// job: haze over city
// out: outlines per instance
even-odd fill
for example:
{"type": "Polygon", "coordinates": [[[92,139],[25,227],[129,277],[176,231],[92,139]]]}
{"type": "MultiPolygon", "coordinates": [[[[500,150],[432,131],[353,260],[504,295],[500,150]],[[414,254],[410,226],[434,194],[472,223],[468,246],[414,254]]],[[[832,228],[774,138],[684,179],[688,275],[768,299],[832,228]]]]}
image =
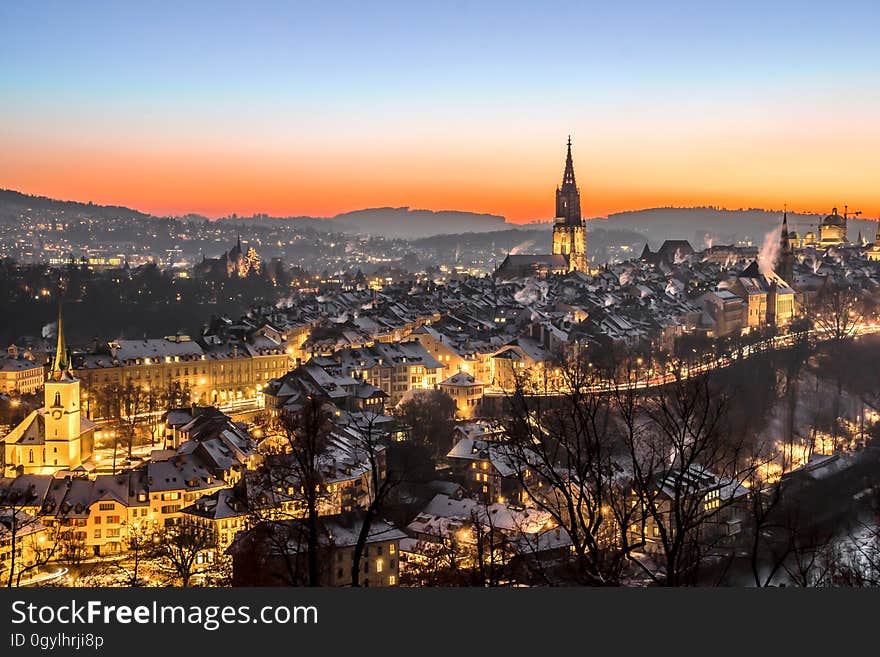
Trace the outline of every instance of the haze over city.
{"type": "Polygon", "coordinates": [[[696,3],[561,4],[550,11],[538,4],[459,3],[439,6],[386,3],[379,7],[343,2],[327,6],[271,3],[248,7],[224,5],[213,11],[176,2],[143,6],[98,3],[3,4],[0,22],[11,27],[0,45],[0,181],[3,187],[50,197],[124,205],[157,215],[197,213],[216,218],[230,213],[328,216],[365,207],[396,206],[494,213],[517,223],[548,219],[545,187],[560,176],[559,152],[569,132],[578,146],[578,178],[585,190],[584,214],[589,217],[638,208],[701,205],[778,209],[822,213],[845,203],[871,218],[880,212],[874,188],[880,145],[876,3],[817,4],[748,2],[719,8],[696,3]]]}

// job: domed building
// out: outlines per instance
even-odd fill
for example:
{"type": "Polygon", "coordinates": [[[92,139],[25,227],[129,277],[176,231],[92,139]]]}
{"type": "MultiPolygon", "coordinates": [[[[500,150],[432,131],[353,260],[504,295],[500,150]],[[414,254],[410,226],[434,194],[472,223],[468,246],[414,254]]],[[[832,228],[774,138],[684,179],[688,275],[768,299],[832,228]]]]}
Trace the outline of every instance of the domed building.
{"type": "Polygon", "coordinates": [[[867,249],[866,254],[867,258],[871,261],[880,261],[880,222],[878,222],[878,225],[876,237],[874,243],[867,249]]]}
{"type": "Polygon", "coordinates": [[[835,207],[830,215],[826,216],[819,228],[819,247],[823,247],[838,246],[847,242],[847,218],[838,214],[838,209],[835,207]]]}

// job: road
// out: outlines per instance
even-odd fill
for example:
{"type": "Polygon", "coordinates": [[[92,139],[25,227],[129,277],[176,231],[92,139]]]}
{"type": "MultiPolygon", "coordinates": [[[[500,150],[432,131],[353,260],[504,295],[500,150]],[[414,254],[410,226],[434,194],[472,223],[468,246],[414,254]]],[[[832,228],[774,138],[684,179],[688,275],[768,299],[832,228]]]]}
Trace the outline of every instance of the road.
{"type": "MultiPolygon", "coordinates": [[[[686,379],[704,374],[711,371],[727,367],[746,359],[772,350],[790,347],[796,342],[799,336],[795,334],[784,334],[750,345],[746,345],[735,355],[725,355],[694,365],[684,365],[679,372],[669,372],[655,376],[649,374],[649,378],[631,380],[624,383],[608,382],[585,387],[583,393],[606,393],[658,387],[672,383],[679,379],[686,379]]],[[[853,336],[857,337],[880,333],[880,323],[862,324],[853,336]]],[[[486,397],[503,397],[513,392],[498,388],[488,388],[485,392],[486,397]]],[[[551,392],[528,392],[530,397],[552,397],[564,394],[564,390],[551,392]]],[[[823,329],[811,329],[808,334],[822,339],[823,329]]]]}

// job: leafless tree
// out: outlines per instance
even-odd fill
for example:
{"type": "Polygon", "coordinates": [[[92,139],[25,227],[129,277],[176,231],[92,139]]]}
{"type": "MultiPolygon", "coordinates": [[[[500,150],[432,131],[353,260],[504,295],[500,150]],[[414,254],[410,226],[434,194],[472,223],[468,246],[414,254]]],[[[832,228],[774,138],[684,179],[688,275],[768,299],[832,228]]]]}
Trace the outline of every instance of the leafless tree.
{"type": "Polygon", "coordinates": [[[670,383],[647,392],[636,407],[641,418],[639,429],[628,442],[634,499],[642,514],[642,534],[659,558],[659,568],[649,568],[644,559],[638,562],[652,579],[670,587],[696,583],[699,570],[705,559],[725,538],[724,512],[742,498],[746,490],[745,484],[757,467],[755,455],[746,449],[746,440],[730,435],[725,422],[728,401],[725,393],[713,385],[709,374],[687,378],[679,375],[670,383]]]}
{"type": "Polygon", "coordinates": [[[278,415],[270,429],[276,439],[265,444],[275,444],[277,451],[266,455],[263,465],[250,479],[247,502],[253,525],[266,522],[266,540],[277,542],[276,550],[287,559],[292,583],[303,580],[295,571],[301,564],[302,554],[306,552],[307,582],[309,586],[321,586],[321,571],[319,553],[322,542],[322,530],[320,520],[321,506],[328,498],[322,466],[323,458],[328,448],[332,424],[331,414],[323,400],[310,396],[304,398],[300,408],[295,411],[284,411],[278,415]]]}
{"type": "Polygon", "coordinates": [[[198,571],[198,555],[211,551],[216,552],[217,548],[216,534],[211,529],[195,522],[183,522],[163,528],[155,534],[155,542],[156,546],[155,555],[160,563],[164,562],[166,566],[180,581],[183,587],[188,587],[194,574],[198,571]]]}
{"type": "Polygon", "coordinates": [[[412,428],[412,438],[414,442],[428,447],[435,456],[445,455],[451,447],[449,441],[454,425],[454,420],[456,409],[455,401],[447,394],[439,390],[415,390],[412,397],[400,404],[400,417],[412,428]]]}
{"type": "Polygon", "coordinates": [[[386,463],[386,446],[383,441],[384,435],[377,423],[382,416],[370,411],[366,411],[350,418],[354,447],[366,460],[369,466],[369,482],[368,501],[361,519],[359,533],[354,547],[351,572],[351,584],[356,587],[360,585],[361,565],[365,547],[375,520],[381,511],[393,489],[401,483],[400,473],[389,474],[386,463]]]}
{"type": "Polygon", "coordinates": [[[58,544],[54,532],[42,523],[49,513],[32,486],[19,486],[13,478],[0,481],[0,534],[5,544],[9,546],[9,559],[4,571],[0,571],[0,576],[5,577],[7,587],[19,586],[23,578],[26,574],[42,567],[52,559],[58,544]],[[31,558],[24,560],[26,554],[31,558]]]}
{"type": "Polygon", "coordinates": [[[797,531],[796,517],[783,508],[783,488],[780,482],[762,480],[755,471],[749,484],[748,497],[748,509],[744,531],[744,538],[748,552],[750,570],[756,587],[770,587],[782,570],[794,547],[794,541],[797,531]]]}
{"type": "Polygon", "coordinates": [[[611,369],[598,374],[584,351],[574,350],[560,365],[559,388],[555,395],[545,395],[531,387],[527,375],[518,376],[513,394],[508,399],[510,409],[506,445],[517,480],[529,502],[549,514],[555,523],[568,535],[575,555],[574,580],[586,584],[613,584],[619,581],[630,548],[624,532],[632,512],[627,500],[617,459],[622,454],[616,441],[619,417],[615,415],[615,398],[601,388],[609,382],[611,369]]]}
{"type": "Polygon", "coordinates": [[[812,309],[811,316],[816,326],[833,345],[839,345],[851,339],[857,332],[863,320],[866,308],[864,303],[857,292],[851,287],[829,282],[816,296],[812,309]]]}
{"type": "Polygon", "coordinates": [[[156,533],[146,525],[135,524],[127,526],[124,544],[126,549],[126,559],[117,561],[113,564],[116,571],[122,576],[125,586],[132,587],[138,587],[144,584],[142,569],[145,564],[157,558],[165,556],[164,552],[158,548],[156,533]]]}
{"type": "Polygon", "coordinates": [[[511,538],[496,524],[495,509],[484,500],[472,510],[469,518],[475,553],[472,582],[479,587],[498,587],[510,577],[509,568],[512,557],[511,538]]]}

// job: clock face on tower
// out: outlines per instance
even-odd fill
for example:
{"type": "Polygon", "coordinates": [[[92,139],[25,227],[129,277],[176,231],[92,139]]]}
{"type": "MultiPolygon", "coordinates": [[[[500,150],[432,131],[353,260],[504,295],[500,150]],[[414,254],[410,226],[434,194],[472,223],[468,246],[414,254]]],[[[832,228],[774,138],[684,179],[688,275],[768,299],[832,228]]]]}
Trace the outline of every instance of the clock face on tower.
{"type": "Polygon", "coordinates": [[[59,409],[57,409],[52,411],[52,418],[56,420],[60,420],[63,414],[63,412],[59,409]]]}

